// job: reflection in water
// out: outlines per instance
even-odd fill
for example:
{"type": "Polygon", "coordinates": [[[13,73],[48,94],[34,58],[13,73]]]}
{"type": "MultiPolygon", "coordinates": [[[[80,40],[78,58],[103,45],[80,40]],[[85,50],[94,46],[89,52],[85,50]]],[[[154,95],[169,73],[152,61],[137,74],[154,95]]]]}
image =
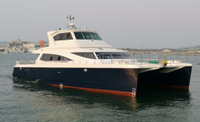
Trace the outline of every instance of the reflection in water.
{"type": "Polygon", "coordinates": [[[156,87],[152,86],[150,87],[145,87],[143,90],[142,89],[138,95],[137,100],[138,104],[139,102],[141,106],[139,107],[146,107],[146,105],[151,106],[167,106],[183,108],[188,107],[190,105],[190,101],[191,97],[190,96],[190,92],[187,90],[177,89],[161,87],[156,87]]]}
{"type": "Polygon", "coordinates": [[[73,103],[74,104],[90,105],[91,106],[98,103],[102,104],[102,103],[110,106],[111,107],[117,108],[120,109],[127,109],[125,110],[131,109],[137,107],[136,99],[135,98],[120,96],[108,94],[104,94],[96,93],[88,91],[75,89],[65,88],[61,89],[57,87],[55,87],[45,84],[22,81],[19,81],[13,80],[14,84],[13,87],[14,91],[23,91],[21,90],[35,92],[36,97],[42,99],[42,98],[49,102],[56,103],[58,102],[63,103],[66,105],[67,104],[73,103]]]}
{"type": "Polygon", "coordinates": [[[164,88],[152,88],[154,87],[144,89],[140,94],[138,94],[137,98],[134,98],[122,96],[106,94],[95,93],[87,91],[75,89],[69,89],[67,88],[61,89],[57,87],[53,87],[45,84],[29,82],[21,81],[16,81],[15,79],[13,87],[14,91],[19,91],[23,90],[32,92],[36,93],[34,95],[46,104],[49,102],[53,103],[51,104],[57,103],[65,105],[65,106],[73,104],[86,105],[91,107],[96,104],[102,104],[108,106],[106,107],[110,107],[121,110],[133,110],[148,107],[168,106],[172,106],[184,108],[189,106],[190,102],[190,92],[188,91],[174,89],[164,88]]]}
{"type": "MultiPolygon", "coordinates": [[[[25,109],[19,109],[25,111],[27,115],[31,115],[28,120],[41,121],[133,121],[131,120],[140,121],[150,121],[151,118],[156,118],[157,121],[161,121],[167,117],[167,121],[185,121],[189,117],[190,109],[190,93],[187,91],[185,92],[177,90],[158,89],[154,89],[147,92],[142,93],[136,98],[127,97],[108,94],[103,94],[74,89],[63,88],[63,89],[44,84],[38,83],[29,82],[21,81],[13,81],[13,91],[20,95],[15,102],[18,102],[17,105],[25,109]],[[178,113],[181,113],[182,117],[177,117],[181,115],[178,113]]],[[[28,119],[24,118],[24,119],[18,121],[25,121],[28,119]]]]}

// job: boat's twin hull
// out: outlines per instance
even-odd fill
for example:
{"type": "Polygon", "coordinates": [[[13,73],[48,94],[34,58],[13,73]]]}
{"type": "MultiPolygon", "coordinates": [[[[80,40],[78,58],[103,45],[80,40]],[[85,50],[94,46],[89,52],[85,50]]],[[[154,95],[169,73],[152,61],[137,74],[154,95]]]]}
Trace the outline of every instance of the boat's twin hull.
{"type": "Polygon", "coordinates": [[[63,87],[74,88],[93,91],[99,92],[103,92],[128,96],[136,97],[136,89],[138,88],[137,92],[141,90],[143,85],[156,85],[167,86],[185,89],[188,89],[189,87],[192,66],[188,66],[169,73],[163,73],[160,71],[164,69],[162,69],[141,73],[139,74],[139,68],[134,69],[126,68],[89,68],[35,68],[27,67],[25,68],[15,67],[13,73],[13,78],[31,81],[36,81],[49,84],[56,86],[63,87]]]}
{"type": "Polygon", "coordinates": [[[141,73],[139,74],[138,83],[138,90],[142,90],[142,86],[147,85],[161,86],[175,88],[184,89],[188,90],[189,88],[191,74],[192,66],[186,66],[171,72],[165,73],[167,72],[162,72],[166,70],[166,68],[161,68],[157,70],[155,70],[148,72],[141,73]]]}

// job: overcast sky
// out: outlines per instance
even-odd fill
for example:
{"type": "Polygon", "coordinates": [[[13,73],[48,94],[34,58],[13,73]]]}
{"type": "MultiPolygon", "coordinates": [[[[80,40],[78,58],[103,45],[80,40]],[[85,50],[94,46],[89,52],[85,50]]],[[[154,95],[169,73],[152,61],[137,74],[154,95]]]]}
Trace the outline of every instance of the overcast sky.
{"type": "Polygon", "coordinates": [[[72,14],[75,18],[75,23],[77,27],[87,27],[88,29],[97,30],[99,34],[107,43],[116,47],[142,48],[169,48],[188,47],[190,42],[193,45],[200,45],[200,0],[1,0],[0,3],[0,30],[1,34],[0,41],[5,41],[16,40],[19,34],[22,41],[32,41],[47,40],[47,36],[46,32],[49,31],[54,30],[56,24],[56,27],[65,29],[68,22],[66,18],[67,15],[72,14]]]}

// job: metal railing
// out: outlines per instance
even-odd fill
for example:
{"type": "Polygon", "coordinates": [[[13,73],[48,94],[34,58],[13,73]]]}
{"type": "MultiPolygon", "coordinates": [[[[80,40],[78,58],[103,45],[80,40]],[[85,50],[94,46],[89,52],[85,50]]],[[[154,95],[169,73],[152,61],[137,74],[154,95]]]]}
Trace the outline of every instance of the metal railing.
{"type": "Polygon", "coordinates": [[[139,66],[147,65],[151,66],[152,65],[158,65],[158,64],[162,65],[164,59],[167,60],[167,64],[170,65],[178,65],[182,62],[187,62],[187,57],[188,56],[184,57],[180,55],[176,56],[159,56],[159,54],[157,58],[154,56],[149,55],[145,55],[139,54],[140,58],[135,57],[137,56],[132,55],[132,59],[97,59],[74,61],[16,61],[16,64],[19,65],[37,64],[42,65],[61,65],[69,65],[67,64],[74,65],[78,65],[85,64],[83,65],[90,64],[111,64],[128,65],[141,65],[139,66]],[[138,59],[133,59],[136,58],[138,59]],[[143,58],[144,57],[146,58],[143,58]]]}
{"type": "Polygon", "coordinates": [[[53,64],[62,65],[67,64],[65,65],[70,64],[127,64],[125,65],[130,64],[136,64],[137,62],[137,60],[135,59],[122,60],[106,59],[97,59],[93,60],[85,60],[69,61],[16,61],[16,64],[20,64],[24,65],[31,64],[50,64],[48,65],[53,64]]]}

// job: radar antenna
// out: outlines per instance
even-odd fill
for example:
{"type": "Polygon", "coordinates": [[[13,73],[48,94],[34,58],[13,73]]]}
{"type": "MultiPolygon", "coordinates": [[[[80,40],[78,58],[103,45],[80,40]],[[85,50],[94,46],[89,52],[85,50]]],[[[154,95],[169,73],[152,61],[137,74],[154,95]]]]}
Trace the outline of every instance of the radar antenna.
{"type": "Polygon", "coordinates": [[[71,22],[73,21],[71,20],[74,20],[74,16],[73,18],[70,14],[69,16],[67,16],[68,21],[69,19],[69,25],[67,25],[67,28],[70,29],[75,29],[75,24],[71,22]]]}

